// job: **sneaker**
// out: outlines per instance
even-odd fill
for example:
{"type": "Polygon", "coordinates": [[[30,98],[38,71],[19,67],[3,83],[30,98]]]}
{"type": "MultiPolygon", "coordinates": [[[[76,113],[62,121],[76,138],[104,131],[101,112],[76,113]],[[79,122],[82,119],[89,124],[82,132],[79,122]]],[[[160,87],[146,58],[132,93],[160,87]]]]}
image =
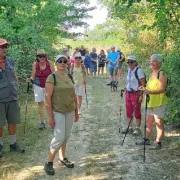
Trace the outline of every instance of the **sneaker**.
{"type": "Polygon", "coordinates": [[[81,111],[82,110],[78,109],[78,115],[81,115],[81,111]]]}
{"type": "Polygon", "coordinates": [[[46,174],[50,175],[54,175],[55,173],[55,171],[53,167],[53,163],[50,163],[46,162],[44,166],[44,171],[45,169],[46,174]]]}
{"type": "MultiPolygon", "coordinates": [[[[135,144],[138,145],[144,145],[144,139],[143,139],[136,141],[135,144]]],[[[145,140],[145,145],[150,145],[150,140],[148,139],[149,140],[145,140]]]]}
{"type": "Polygon", "coordinates": [[[60,163],[61,163],[67,167],[68,168],[74,168],[74,164],[71,162],[66,158],[63,159],[65,160],[62,160],[58,159],[60,163]]]}
{"type": "Polygon", "coordinates": [[[39,130],[40,128],[41,130],[45,128],[46,126],[45,122],[41,122],[39,126],[39,130]]]}
{"type": "Polygon", "coordinates": [[[0,159],[3,155],[3,145],[0,144],[0,159]]]}
{"type": "MultiPolygon", "coordinates": [[[[133,128],[131,127],[130,126],[127,133],[132,134],[133,132],[133,128]]],[[[124,128],[121,132],[121,134],[125,134],[127,130],[127,128],[124,128]]]]}
{"type": "Polygon", "coordinates": [[[141,130],[139,128],[135,128],[135,129],[132,134],[135,136],[137,136],[141,134],[141,130]]]}
{"type": "Polygon", "coordinates": [[[155,141],[152,145],[153,146],[149,147],[149,150],[158,150],[162,148],[162,145],[155,141]]]}
{"type": "Polygon", "coordinates": [[[11,145],[10,146],[10,152],[17,152],[24,153],[25,151],[25,149],[21,147],[16,143],[15,143],[11,145]]]}

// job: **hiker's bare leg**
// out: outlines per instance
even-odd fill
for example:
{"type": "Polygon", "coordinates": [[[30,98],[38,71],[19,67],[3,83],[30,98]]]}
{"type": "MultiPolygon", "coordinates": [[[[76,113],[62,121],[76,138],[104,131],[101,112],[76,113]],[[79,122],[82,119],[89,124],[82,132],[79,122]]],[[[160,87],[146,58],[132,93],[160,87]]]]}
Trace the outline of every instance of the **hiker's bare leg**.
{"type": "Polygon", "coordinates": [[[82,96],[78,96],[78,109],[80,109],[82,104],[82,96]]]}
{"type": "Polygon", "coordinates": [[[60,160],[64,160],[65,156],[66,148],[66,143],[63,143],[59,151],[59,156],[60,160]]]}
{"type": "Polygon", "coordinates": [[[154,118],[154,116],[152,115],[147,115],[147,120],[146,133],[146,139],[149,139],[150,136],[153,128],[154,118]]]}
{"type": "Polygon", "coordinates": [[[161,142],[164,135],[164,123],[163,119],[155,118],[156,127],[157,133],[156,140],[157,142],[161,142]]]}
{"type": "Polygon", "coordinates": [[[40,114],[40,118],[41,122],[44,122],[44,102],[38,102],[39,112],[40,114]]]}

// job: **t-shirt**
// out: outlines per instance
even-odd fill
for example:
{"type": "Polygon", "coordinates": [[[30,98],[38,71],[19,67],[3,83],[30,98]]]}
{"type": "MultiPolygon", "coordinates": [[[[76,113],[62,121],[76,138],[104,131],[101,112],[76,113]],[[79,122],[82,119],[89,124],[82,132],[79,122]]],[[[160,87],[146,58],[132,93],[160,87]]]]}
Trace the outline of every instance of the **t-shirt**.
{"type": "Polygon", "coordinates": [[[84,49],[80,49],[79,51],[81,54],[81,56],[85,56],[86,52],[86,50],[84,49]]]}
{"type": "MultiPolygon", "coordinates": [[[[139,83],[135,75],[135,70],[136,72],[137,67],[135,67],[132,72],[130,69],[131,68],[128,68],[128,72],[126,80],[126,87],[127,91],[138,91],[139,89],[139,83]]],[[[137,75],[139,79],[139,80],[146,77],[145,76],[145,75],[142,69],[140,68],[139,67],[137,71],[137,75]]]]}
{"type": "MultiPolygon", "coordinates": [[[[97,60],[97,53],[91,52],[90,54],[90,58],[94,58],[92,59],[97,60]]],[[[97,64],[95,62],[91,60],[91,64],[97,64]]]]}
{"type": "Polygon", "coordinates": [[[73,77],[75,84],[75,85],[80,86],[84,85],[83,84],[84,78],[84,72],[82,68],[82,66],[78,67],[74,66],[73,71],[73,77]]]}
{"type": "MultiPolygon", "coordinates": [[[[55,72],[56,80],[56,85],[54,87],[53,93],[51,99],[54,113],[55,112],[64,113],[68,113],[73,111],[75,110],[74,93],[74,87],[70,78],[68,76],[68,80],[66,82],[61,79],[57,73],[58,72],[55,72]]],[[[53,74],[50,74],[47,79],[46,82],[48,82],[54,84],[54,79],[52,75],[53,74]]]]}
{"type": "Polygon", "coordinates": [[[106,55],[104,54],[99,54],[98,57],[98,63],[102,65],[104,65],[106,60],[106,55]]]}
{"type": "Polygon", "coordinates": [[[107,59],[112,60],[110,61],[113,61],[108,63],[109,67],[110,68],[114,68],[115,66],[114,62],[115,63],[117,59],[118,57],[119,59],[119,53],[117,52],[110,52],[107,57],[107,59]],[[113,62],[113,63],[112,64],[112,62],[113,62]]]}

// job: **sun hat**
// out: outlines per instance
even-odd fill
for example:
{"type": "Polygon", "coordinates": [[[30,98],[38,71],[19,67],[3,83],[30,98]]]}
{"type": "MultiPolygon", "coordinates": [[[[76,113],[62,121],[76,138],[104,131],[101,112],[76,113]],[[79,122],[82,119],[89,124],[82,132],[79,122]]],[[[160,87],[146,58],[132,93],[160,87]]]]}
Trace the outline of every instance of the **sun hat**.
{"type": "Polygon", "coordinates": [[[127,59],[129,60],[136,61],[136,56],[132,55],[130,55],[130,57],[129,55],[127,59]]]}
{"type": "Polygon", "coordinates": [[[1,38],[0,39],[0,43],[1,47],[3,45],[9,45],[9,44],[5,39],[1,38]]]}
{"type": "Polygon", "coordinates": [[[74,57],[76,58],[77,57],[82,57],[81,54],[82,53],[76,53],[74,57]]]}
{"type": "Polygon", "coordinates": [[[37,51],[37,55],[46,55],[46,53],[44,49],[38,49],[37,51]]]}
{"type": "Polygon", "coordinates": [[[65,55],[61,54],[60,54],[56,57],[56,61],[61,58],[63,58],[67,59],[67,57],[65,55]]]}

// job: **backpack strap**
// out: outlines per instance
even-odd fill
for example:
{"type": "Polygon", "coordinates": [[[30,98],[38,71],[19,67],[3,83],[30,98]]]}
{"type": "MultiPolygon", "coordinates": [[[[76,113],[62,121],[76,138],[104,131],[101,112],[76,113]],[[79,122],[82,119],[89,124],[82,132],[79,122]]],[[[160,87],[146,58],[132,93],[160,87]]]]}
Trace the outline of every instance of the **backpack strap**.
{"type": "Polygon", "coordinates": [[[73,84],[75,84],[74,80],[71,74],[67,73],[68,76],[71,80],[73,84]]]}
{"type": "Polygon", "coordinates": [[[140,79],[139,79],[138,75],[138,71],[139,67],[137,67],[134,73],[135,73],[135,76],[138,81],[139,85],[141,85],[140,79]]]}
{"type": "Polygon", "coordinates": [[[39,62],[37,60],[36,62],[36,70],[37,70],[39,66],[39,62]]]}
{"type": "Polygon", "coordinates": [[[54,81],[54,85],[56,85],[56,76],[54,72],[52,74],[54,81]]]}
{"type": "Polygon", "coordinates": [[[159,70],[157,75],[157,79],[161,78],[160,77],[160,72],[164,70],[159,70]]]}

